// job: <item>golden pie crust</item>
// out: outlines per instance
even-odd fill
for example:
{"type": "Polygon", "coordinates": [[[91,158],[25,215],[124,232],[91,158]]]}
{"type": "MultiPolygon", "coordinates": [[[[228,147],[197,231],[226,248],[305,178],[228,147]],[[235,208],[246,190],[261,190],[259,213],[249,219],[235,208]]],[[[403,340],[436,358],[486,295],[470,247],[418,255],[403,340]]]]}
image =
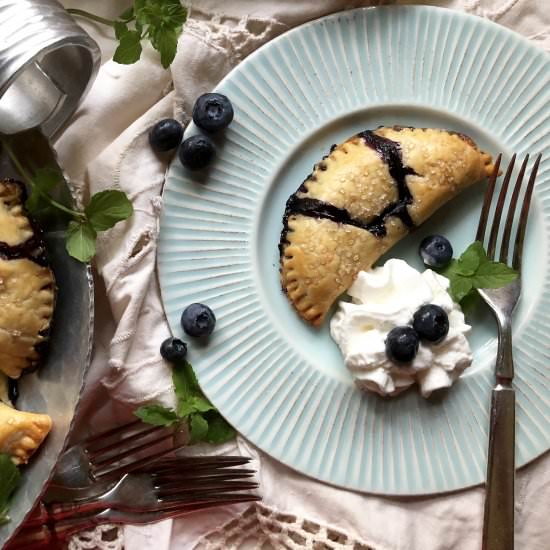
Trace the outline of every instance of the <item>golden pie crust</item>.
{"type": "Polygon", "coordinates": [[[0,453],[4,453],[10,455],[15,464],[23,464],[27,463],[30,457],[40,445],[46,437],[50,431],[52,426],[52,420],[48,415],[19,411],[3,403],[0,403],[0,453]]]}
{"type": "Polygon", "coordinates": [[[29,239],[33,236],[33,231],[30,222],[23,209],[23,201],[24,195],[23,188],[15,182],[8,180],[0,181],[0,241],[10,246],[20,245],[29,239]]]}
{"type": "Polygon", "coordinates": [[[320,326],[334,301],[349,288],[359,271],[368,269],[399,240],[430,217],[436,210],[464,189],[488,176],[493,171],[492,156],[481,151],[468,136],[445,130],[395,127],[383,127],[376,130],[363,132],[332,148],[330,153],[315,166],[312,173],[289,199],[283,220],[284,227],[280,243],[282,288],[301,317],[315,326],[320,326]]]}
{"type": "Polygon", "coordinates": [[[47,338],[54,310],[55,294],[55,281],[51,269],[47,266],[44,254],[44,245],[38,232],[32,225],[23,207],[25,193],[22,185],[12,180],[2,180],[0,184],[0,370],[12,378],[19,378],[24,369],[37,366],[40,360],[40,350],[47,338]]]}

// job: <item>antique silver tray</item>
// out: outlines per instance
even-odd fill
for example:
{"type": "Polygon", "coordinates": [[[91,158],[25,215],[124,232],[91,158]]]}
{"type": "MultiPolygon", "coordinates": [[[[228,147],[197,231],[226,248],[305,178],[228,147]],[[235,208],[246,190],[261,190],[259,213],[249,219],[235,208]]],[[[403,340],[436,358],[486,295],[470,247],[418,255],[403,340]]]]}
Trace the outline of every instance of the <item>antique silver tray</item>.
{"type": "MultiPolygon", "coordinates": [[[[92,345],[93,307],[93,281],[90,266],[70,258],[65,250],[64,228],[53,225],[45,229],[45,238],[48,248],[48,255],[55,274],[58,292],[48,354],[45,363],[35,372],[20,378],[17,408],[22,410],[48,413],[53,419],[52,431],[39,450],[22,470],[21,482],[14,495],[9,512],[12,521],[0,527],[0,548],[14,535],[44,490],[72,427],[73,418],[82,391],[84,379],[90,360],[92,345]]],[[[12,144],[17,150],[18,158],[31,158],[40,165],[49,162],[55,162],[55,157],[47,139],[37,130],[30,130],[19,136],[12,144]]],[[[0,164],[0,173],[2,177],[10,176],[20,179],[2,153],[0,164]]]]}

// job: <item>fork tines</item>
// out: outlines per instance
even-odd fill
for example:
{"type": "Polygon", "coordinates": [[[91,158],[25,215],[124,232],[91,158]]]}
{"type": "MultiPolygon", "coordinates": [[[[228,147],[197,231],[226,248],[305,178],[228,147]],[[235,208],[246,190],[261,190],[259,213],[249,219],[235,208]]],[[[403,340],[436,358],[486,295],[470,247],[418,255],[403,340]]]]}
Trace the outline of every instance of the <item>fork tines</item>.
{"type": "Polygon", "coordinates": [[[210,456],[206,457],[187,457],[168,459],[164,459],[147,468],[155,489],[155,493],[161,502],[168,503],[175,501],[184,502],[199,502],[235,499],[239,497],[238,491],[250,491],[259,487],[258,483],[250,478],[255,476],[256,470],[238,467],[247,464],[251,459],[247,457],[233,456],[210,456]]]}
{"type": "Polygon", "coordinates": [[[96,435],[88,439],[85,444],[85,452],[90,462],[92,475],[95,480],[115,477],[142,467],[163,456],[185,445],[185,441],[175,445],[173,441],[175,429],[171,427],[145,425],[141,421],[137,420],[96,435]]]}
{"type": "Polygon", "coordinates": [[[185,456],[174,458],[163,458],[150,465],[145,466],[139,471],[160,473],[165,469],[172,469],[175,463],[178,467],[183,468],[187,465],[192,466],[194,470],[201,469],[209,470],[213,467],[218,468],[226,468],[240,466],[250,463],[251,458],[243,456],[233,456],[225,455],[215,456],[210,455],[208,456],[185,456]]]}
{"type": "MultiPolygon", "coordinates": [[[[509,255],[511,236],[514,223],[514,214],[521,194],[523,182],[529,159],[528,153],[522,164],[507,207],[506,220],[500,242],[500,250],[498,256],[496,252],[501,218],[505,211],[508,192],[516,159],[516,154],[514,154],[507,168],[493,213],[493,220],[487,246],[487,254],[490,259],[495,259],[509,265],[509,255]]],[[[537,173],[542,156],[539,154],[535,161],[526,187],[523,193],[522,204],[512,251],[513,256],[511,264],[514,270],[520,271],[522,255],[528,213],[537,173]]],[[[494,170],[490,177],[486,191],[476,236],[476,240],[484,243],[486,236],[486,231],[493,197],[502,157],[500,154],[495,163],[494,170]]]]}
{"type": "Polygon", "coordinates": [[[94,480],[113,479],[126,473],[137,471],[150,474],[157,479],[175,474],[180,479],[202,479],[206,481],[215,479],[220,482],[226,480],[247,478],[254,474],[254,470],[237,468],[248,463],[251,458],[239,456],[225,456],[165,457],[188,443],[184,437],[181,442],[174,444],[174,438],[177,430],[173,427],[153,426],[145,424],[139,419],[88,438],[84,444],[85,452],[90,463],[90,469],[94,480]]]}
{"type": "Polygon", "coordinates": [[[183,483],[187,486],[199,485],[203,486],[248,479],[255,476],[256,470],[237,467],[247,464],[251,458],[236,456],[213,456],[209,457],[185,457],[162,460],[147,468],[138,470],[138,472],[148,472],[156,486],[164,485],[172,483],[183,483]]]}

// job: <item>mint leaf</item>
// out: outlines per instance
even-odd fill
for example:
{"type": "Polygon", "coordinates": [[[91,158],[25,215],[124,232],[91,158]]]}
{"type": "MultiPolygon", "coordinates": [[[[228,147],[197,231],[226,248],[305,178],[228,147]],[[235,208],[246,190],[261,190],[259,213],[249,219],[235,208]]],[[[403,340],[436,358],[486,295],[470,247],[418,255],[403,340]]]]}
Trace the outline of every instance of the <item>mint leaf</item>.
{"type": "Polygon", "coordinates": [[[474,274],[480,265],[482,263],[487,260],[486,254],[481,243],[477,241],[469,246],[463,253],[457,261],[454,267],[457,273],[463,276],[470,276],[474,274]]]}
{"type": "Polygon", "coordinates": [[[85,212],[89,222],[96,232],[104,231],[111,228],[117,223],[126,219],[132,215],[133,211],[132,205],[125,193],[118,190],[106,190],[94,194],[85,209],[85,212]]]}
{"type": "Polygon", "coordinates": [[[480,302],[480,297],[478,292],[474,288],[461,300],[460,305],[462,310],[465,315],[469,315],[473,313],[473,312],[480,302]]]}
{"type": "Polygon", "coordinates": [[[178,401],[177,411],[178,417],[185,418],[192,414],[197,412],[195,408],[192,403],[192,398],[186,398],[178,401]]]}
{"type": "Polygon", "coordinates": [[[9,506],[10,498],[18,483],[20,478],[20,473],[8,454],[0,454],[0,525],[7,523],[10,520],[7,514],[9,506]]]}
{"type": "Polygon", "coordinates": [[[82,262],[89,262],[95,254],[96,250],[96,240],[97,234],[93,227],[87,222],[83,222],[71,221],[68,226],[66,233],[66,249],[69,255],[82,262]]]}
{"type": "MultiPolygon", "coordinates": [[[[151,1],[152,0],[134,0],[134,10],[136,15],[138,15],[140,11],[144,8],[147,3],[151,1]]],[[[154,3],[158,0],[153,0],[154,3]]]]}
{"type": "Polygon", "coordinates": [[[195,374],[190,364],[186,360],[183,364],[174,366],[172,376],[175,392],[178,399],[178,405],[177,412],[180,417],[186,417],[193,413],[210,411],[214,409],[210,402],[204,396],[196,378],[195,374]]]}
{"type": "Polygon", "coordinates": [[[122,12],[116,20],[107,19],[81,9],[67,9],[71,13],[107,25],[112,26],[119,44],[113,57],[114,62],[129,64],[139,61],[142,51],[141,39],[148,38],[156,50],[160,52],[162,65],[167,68],[173,60],[177,49],[177,41],[188,15],[188,9],[181,4],[181,0],[134,0],[133,5],[122,12]]]}
{"type": "Polygon", "coordinates": [[[441,275],[446,277],[449,279],[457,273],[456,267],[457,263],[457,259],[452,259],[450,263],[444,268],[438,271],[441,275]]]}
{"type": "Polygon", "coordinates": [[[162,27],[151,36],[151,42],[154,48],[160,53],[162,66],[166,69],[170,66],[175,57],[177,51],[178,37],[178,32],[174,29],[166,28],[162,27]]]}
{"type": "Polygon", "coordinates": [[[115,37],[120,41],[124,35],[125,36],[129,31],[128,27],[126,23],[127,22],[120,21],[115,21],[114,23],[115,37]]]}
{"type": "Polygon", "coordinates": [[[201,396],[191,396],[184,399],[179,400],[178,407],[178,415],[181,417],[186,417],[194,413],[206,412],[212,410],[216,410],[213,406],[205,397],[201,396]]]}
{"type": "Polygon", "coordinates": [[[206,397],[202,396],[194,396],[191,400],[191,404],[197,412],[205,412],[215,410],[215,408],[206,397]]]}
{"type": "Polygon", "coordinates": [[[190,385],[191,390],[195,393],[200,393],[202,396],[202,391],[199,384],[195,373],[190,363],[186,362],[184,366],[188,381],[190,385]]]}
{"type": "Polygon", "coordinates": [[[0,507],[0,526],[4,525],[10,522],[10,518],[8,514],[9,508],[10,507],[6,504],[4,507],[0,507]]]}
{"type": "Polygon", "coordinates": [[[171,426],[179,420],[176,412],[160,405],[146,405],[138,408],[133,414],[146,423],[158,426],[171,426]]]}
{"type": "Polygon", "coordinates": [[[174,386],[177,399],[184,400],[191,396],[196,395],[202,396],[202,392],[199,385],[191,365],[185,360],[182,364],[174,366],[172,372],[172,379],[174,386]]]}
{"type": "Polygon", "coordinates": [[[60,171],[52,167],[47,167],[36,170],[33,178],[34,186],[28,199],[25,204],[26,207],[31,214],[36,215],[46,210],[51,210],[51,205],[45,196],[46,196],[52,191],[63,181],[63,177],[60,171]]]}
{"type": "Polygon", "coordinates": [[[179,0],[137,0],[134,4],[136,20],[136,30],[138,27],[147,29],[145,35],[150,39],[152,46],[160,53],[162,66],[167,69],[176,55],[178,38],[181,33],[182,27],[187,18],[187,9],[182,6],[179,0]]]}
{"type": "Polygon", "coordinates": [[[148,5],[151,0],[134,0],[134,6],[136,21],[143,25],[149,24],[150,14],[151,9],[148,5]]]}
{"type": "Polygon", "coordinates": [[[184,400],[188,398],[191,394],[191,385],[188,378],[187,366],[185,365],[178,365],[173,367],[172,374],[172,379],[176,395],[179,400],[184,400]]]}
{"type": "Polygon", "coordinates": [[[517,279],[518,273],[505,264],[496,262],[490,262],[488,261],[480,266],[472,278],[473,285],[477,288],[499,288],[508,284],[517,279]]]}
{"type": "Polygon", "coordinates": [[[127,22],[134,18],[134,6],[131,6],[128,8],[119,15],[119,19],[120,19],[127,22]]]}
{"type": "Polygon", "coordinates": [[[480,258],[480,263],[484,263],[488,261],[489,261],[488,257],[483,245],[480,241],[476,241],[470,246],[473,247],[475,251],[476,250],[480,258]]]}
{"type": "Polygon", "coordinates": [[[181,4],[180,0],[164,0],[162,1],[164,12],[164,17],[168,16],[170,19],[170,24],[176,29],[180,29],[187,20],[188,10],[181,4]]]}
{"type": "Polygon", "coordinates": [[[212,443],[221,443],[234,437],[236,432],[223,418],[207,398],[203,395],[191,365],[186,360],[180,364],[173,367],[172,378],[178,403],[176,411],[157,405],[142,406],[133,413],[145,422],[157,425],[169,426],[183,419],[188,419],[190,435],[190,444],[206,441],[212,443]]]}
{"type": "Polygon", "coordinates": [[[207,442],[214,444],[220,444],[230,440],[236,437],[236,430],[216,411],[212,411],[207,414],[208,422],[208,432],[206,436],[207,442]]]}
{"type": "Polygon", "coordinates": [[[182,25],[184,24],[187,18],[187,9],[182,6],[180,0],[137,0],[134,4],[137,21],[144,25],[150,25],[153,31],[157,31],[162,28],[167,29],[181,30],[182,25]]]}
{"type": "Polygon", "coordinates": [[[463,306],[471,310],[476,301],[477,294],[472,291],[477,288],[499,288],[515,280],[518,274],[507,265],[489,260],[481,242],[476,241],[468,247],[458,260],[454,260],[440,273],[449,279],[450,283],[449,293],[456,302],[464,302],[463,306]]]}
{"type": "Polygon", "coordinates": [[[119,45],[115,51],[113,58],[115,62],[123,64],[132,64],[139,60],[142,52],[141,39],[141,33],[137,31],[129,31],[121,36],[119,45]]]}
{"type": "Polygon", "coordinates": [[[470,278],[458,276],[456,276],[450,279],[450,286],[449,291],[454,301],[458,303],[472,290],[473,284],[470,278]]]}
{"type": "Polygon", "coordinates": [[[190,445],[198,442],[205,441],[208,432],[209,426],[208,421],[204,417],[199,414],[194,414],[190,416],[189,428],[190,430],[190,445]]]}
{"type": "Polygon", "coordinates": [[[172,371],[172,382],[174,383],[174,387],[176,391],[176,396],[180,399],[184,399],[191,395],[202,395],[202,391],[196,376],[191,365],[187,361],[183,361],[180,365],[175,365],[172,371]]]}

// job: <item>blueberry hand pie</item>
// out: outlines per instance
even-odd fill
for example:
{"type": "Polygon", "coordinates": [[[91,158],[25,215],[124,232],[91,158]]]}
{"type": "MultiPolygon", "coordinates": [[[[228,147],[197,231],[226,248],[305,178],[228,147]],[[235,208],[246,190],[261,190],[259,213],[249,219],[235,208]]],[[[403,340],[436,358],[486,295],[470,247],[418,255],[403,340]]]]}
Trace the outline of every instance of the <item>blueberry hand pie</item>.
{"type": "Polygon", "coordinates": [[[4,453],[10,455],[15,464],[23,464],[27,463],[30,457],[43,441],[51,429],[52,425],[52,420],[48,415],[19,411],[3,403],[0,403],[0,453],[4,453]]]}
{"type": "Polygon", "coordinates": [[[40,359],[40,349],[46,341],[53,313],[55,297],[55,283],[53,274],[46,262],[44,244],[37,229],[33,227],[23,208],[25,192],[22,185],[12,180],[2,180],[0,184],[0,370],[12,378],[19,378],[23,370],[37,365],[40,359]]]}
{"type": "Polygon", "coordinates": [[[336,298],[350,287],[358,272],[369,269],[377,259],[410,231],[425,221],[440,207],[468,186],[485,178],[493,169],[491,156],[481,151],[469,137],[454,132],[438,129],[383,127],[373,131],[365,131],[332,148],[329,154],[315,166],[313,172],[287,201],[280,244],[282,288],[300,316],[315,326],[319,326],[336,298]]]}

